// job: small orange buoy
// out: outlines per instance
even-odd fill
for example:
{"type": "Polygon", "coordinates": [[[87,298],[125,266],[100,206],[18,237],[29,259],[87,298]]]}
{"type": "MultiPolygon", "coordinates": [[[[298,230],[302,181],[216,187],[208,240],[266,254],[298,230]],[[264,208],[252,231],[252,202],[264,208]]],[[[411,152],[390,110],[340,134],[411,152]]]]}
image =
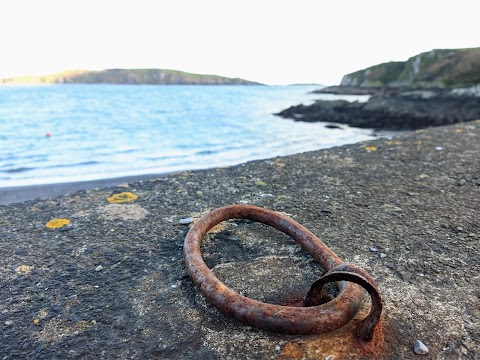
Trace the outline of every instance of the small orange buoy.
{"type": "Polygon", "coordinates": [[[45,136],[48,138],[51,137],[51,133],[50,132],[46,132],[45,136]]]}

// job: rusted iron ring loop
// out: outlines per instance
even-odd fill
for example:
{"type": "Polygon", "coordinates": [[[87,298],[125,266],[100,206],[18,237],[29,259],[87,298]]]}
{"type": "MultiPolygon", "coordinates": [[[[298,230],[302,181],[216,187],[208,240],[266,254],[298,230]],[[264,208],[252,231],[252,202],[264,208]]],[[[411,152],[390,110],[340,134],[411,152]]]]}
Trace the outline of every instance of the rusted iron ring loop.
{"type": "MultiPolygon", "coordinates": [[[[200,289],[211,303],[228,316],[254,327],[270,331],[291,334],[302,334],[325,333],[341,327],[353,318],[361,305],[362,295],[361,287],[352,282],[341,281],[350,279],[359,280],[344,272],[334,271],[326,278],[326,282],[338,281],[339,293],[333,300],[321,305],[308,307],[296,307],[267,304],[248,298],[237,293],[222,283],[207,266],[202,258],[200,249],[202,238],[212,227],[223,221],[234,218],[248,219],[274,227],[296,240],[327,271],[333,270],[344,263],[326,245],[308,230],[296,222],[276,212],[253,206],[236,204],[216,209],[203,217],[191,227],[185,239],[184,246],[184,258],[187,272],[193,281],[200,289]]],[[[370,281],[360,283],[369,285],[370,281]]]]}

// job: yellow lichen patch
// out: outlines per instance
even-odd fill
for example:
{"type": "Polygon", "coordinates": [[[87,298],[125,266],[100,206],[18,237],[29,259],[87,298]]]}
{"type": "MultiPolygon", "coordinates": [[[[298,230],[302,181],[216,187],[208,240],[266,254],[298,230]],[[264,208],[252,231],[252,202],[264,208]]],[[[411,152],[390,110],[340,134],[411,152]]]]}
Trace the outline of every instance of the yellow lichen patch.
{"type": "Polygon", "coordinates": [[[368,146],[364,148],[366,149],[365,150],[369,152],[374,151],[378,150],[377,149],[377,147],[373,146],[368,146]]]}
{"type": "Polygon", "coordinates": [[[461,133],[464,131],[461,129],[455,129],[455,132],[457,133],[461,133]]]}
{"type": "Polygon", "coordinates": [[[80,321],[75,324],[75,326],[78,330],[83,331],[87,330],[87,329],[96,324],[96,322],[97,321],[93,320],[89,322],[87,321],[80,321]]]}
{"type": "Polygon", "coordinates": [[[265,186],[267,185],[264,181],[260,180],[258,180],[254,183],[258,186],[265,186]]]}
{"type": "Polygon", "coordinates": [[[46,225],[47,228],[56,229],[64,226],[70,224],[70,220],[65,218],[60,218],[56,219],[53,219],[49,221],[46,225]]]}
{"type": "Polygon", "coordinates": [[[45,309],[40,310],[40,311],[37,316],[33,321],[34,325],[38,326],[41,320],[45,319],[47,317],[48,313],[45,309]]]}
{"type": "Polygon", "coordinates": [[[38,315],[39,320],[40,319],[45,319],[48,314],[48,313],[45,309],[41,309],[38,315]]]}
{"type": "Polygon", "coordinates": [[[416,145],[420,145],[424,143],[421,141],[416,141],[415,143],[416,145]]]}
{"type": "Polygon", "coordinates": [[[390,140],[385,142],[387,143],[385,144],[390,145],[400,145],[403,143],[400,141],[396,141],[390,140]]]}
{"type": "Polygon", "coordinates": [[[43,326],[37,331],[32,335],[38,340],[43,342],[48,346],[52,345],[61,341],[68,337],[74,336],[79,334],[87,330],[91,327],[97,325],[95,320],[89,321],[83,321],[75,322],[63,320],[57,317],[53,318],[44,322],[43,326]]]}
{"type": "Polygon", "coordinates": [[[121,193],[115,194],[107,198],[108,202],[113,203],[121,203],[130,202],[138,198],[138,196],[130,192],[123,192],[121,193]]]}
{"type": "Polygon", "coordinates": [[[16,267],[16,273],[19,274],[27,274],[32,270],[34,266],[23,265],[16,267]]]}
{"type": "Polygon", "coordinates": [[[477,123],[480,124],[480,119],[478,119],[474,121],[477,123]]]}

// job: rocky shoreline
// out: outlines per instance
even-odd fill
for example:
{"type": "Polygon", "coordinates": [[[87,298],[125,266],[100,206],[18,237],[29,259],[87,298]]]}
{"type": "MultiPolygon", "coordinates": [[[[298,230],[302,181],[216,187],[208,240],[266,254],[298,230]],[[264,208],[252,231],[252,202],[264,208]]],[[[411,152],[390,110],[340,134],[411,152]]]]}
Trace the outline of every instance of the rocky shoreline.
{"type": "Polygon", "coordinates": [[[342,100],[329,101],[325,100],[318,100],[311,105],[297,105],[284,110],[274,115],[292,119],[296,121],[337,123],[362,128],[371,128],[377,130],[415,130],[429,127],[455,124],[480,119],[480,89],[476,88],[451,90],[442,88],[386,87],[377,88],[371,87],[334,86],[319,90],[313,93],[345,94],[354,95],[372,95],[367,102],[350,102],[342,100]]]}

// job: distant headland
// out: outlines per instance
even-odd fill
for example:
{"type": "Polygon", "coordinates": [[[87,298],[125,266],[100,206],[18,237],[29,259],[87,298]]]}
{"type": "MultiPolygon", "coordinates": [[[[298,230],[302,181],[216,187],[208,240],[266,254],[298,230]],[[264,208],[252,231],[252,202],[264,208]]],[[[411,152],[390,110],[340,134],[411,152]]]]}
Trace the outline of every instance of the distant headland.
{"type": "Polygon", "coordinates": [[[403,62],[392,62],[380,64],[345,75],[339,86],[333,86],[314,91],[314,93],[348,94],[355,95],[370,95],[370,99],[364,103],[339,100],[333,101],[317,100],[314,104],[293,106],[276,114],[296,121],[338,123],[364,128],[371,128],[379,130],[407,130],[465,122],[480,119],[480,47],[469,49],[439,49],[416,55],[403,62]]]}
{"type": "Polygon", "coordinates": [[[108,69],[100,71],[82,70],[71,70],[53,74],[38,76],[22,76],[0,79],[0,84],[7,84],[14,85],[29,84],[33,85],[42,84],[131,84],[138,85],[142,84],[153,85],[264,85],[259,83],[238,78],[231,78],[215,75],[198,74],[166,69],[108,69]]]}
{"type": "Polygon", "coordinates": [[[480,48],[468,48],[466,49],[438,49],[416,55],[410,58],[406,61],[398,61],[379,64],[344,76],[341,82],[340,86],[367,87],[393,87],[442,88],[450,88],[474,86],[480,84],[480,48]]]}

